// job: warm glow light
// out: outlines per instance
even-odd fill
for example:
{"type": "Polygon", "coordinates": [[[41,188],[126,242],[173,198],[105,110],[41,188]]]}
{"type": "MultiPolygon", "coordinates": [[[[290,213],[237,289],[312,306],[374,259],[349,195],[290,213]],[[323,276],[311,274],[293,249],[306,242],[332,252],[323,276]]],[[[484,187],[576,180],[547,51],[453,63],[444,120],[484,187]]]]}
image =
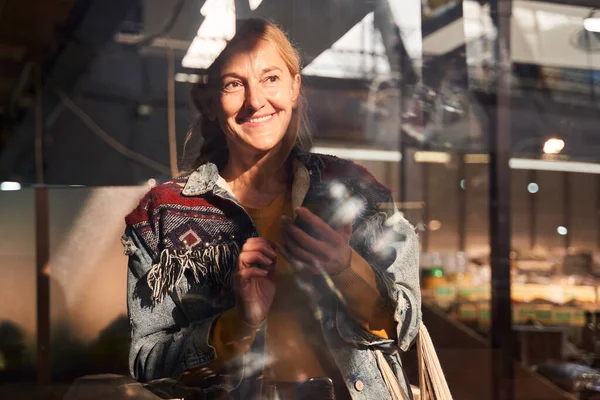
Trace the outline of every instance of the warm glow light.
{"type": "Polygon", "coordinates": [[[600,17],[589,17],[591,18],[586,18],[584,21],[584,29],[587,31],[600,33],[600,17]]]}
{"type": "Polygon", "coordinates": [[[446,152],[430,151],[417,151],[414,155],[415,161],[425,163],[449,163],[451,160],[451,154],[446,152]]]}
{"type": "Polygon", "coordinates": [[[0,183],[0,191],[17,191],[21,189],[21,187],[20,183],[16,182],[7,181],[5,182],[0,183]]]}
{"type": "Polygon", "coordinates": [[[441,223],[439,220],[431,220],[428,225],[429,230],[434,231],[436,231],[440,229],[442,224],[441,223]]]}
{"type": "Polygon", "coordinates": [[[546,141],[543,148],[543,152],[546,154],[558,154],[563,150],[565,146],[565,142],[561,139],[555,138],[551,138],[546,141]]]}
{"type": "Polygon", "coordinates": [[[149,187],[155,187],[157,183],[157,181],[153,178],[152,178],[148,180],[147,183],[149,187]]]}
{"type": "Polygon", "coordinates": [[[464,162],[468,164],[482,164],[489,163],[489,155],[487,154],[466,154],[464,157],[464,162]]]}
{"type": "Polygon", "coordinates": [[[527,189],[529,193],[534,194],[538,192],[539,190],[539,186],[537,183],[533,182],[532,182],[528,184],[527,189]]]}

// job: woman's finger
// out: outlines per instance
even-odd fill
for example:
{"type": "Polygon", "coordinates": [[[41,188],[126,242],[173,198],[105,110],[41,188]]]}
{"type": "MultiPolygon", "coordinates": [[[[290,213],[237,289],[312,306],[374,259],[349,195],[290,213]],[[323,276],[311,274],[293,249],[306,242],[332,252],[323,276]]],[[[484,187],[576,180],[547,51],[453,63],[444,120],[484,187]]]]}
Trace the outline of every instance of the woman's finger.
{"type": "Polygon", "coordinates": [[[280,253],[289,261],[291,266],[300,271],[304,270],[308,270],[315,275],[320,273],[319,269],[312,265],[301,261],[294,258],[294,257],[284,245],[279,245],[278,248],[280,253]]]}
{"type": "Polygon", "coordinates": [[[327,257],[331,252],[331,247],[322,241],[315,238],[296,226],[290,221],[286,220],[282,225],[284,232],[284,236],[294,241],[304,249],[321,257],[327,257]]]}
{"type": "Polygon", "coordinates": [[[350,223],[346,223],[348,224],[343,224],[339,226],[336,230],[337,232],[342,234],[347,237],[351,237],[353,230],[352,224],[350,223]]]}
{"type": "Polygon", "coordinates": [[[269,257],[262,253],[257,251],[253,251],[249,252],[247,251],[239,254],[239,261],[240,267],[246,269],[253,265],[261,265],[267,268],[275,264],[274,258],[269,257]]]}
{"type": "Polygon", "coordinates": [[[333,236],[336,232],[332,227],[319,217],[306,208],[304,207],[297,207],[296,210],[297,216],[312,228],[311,230],[317,233],[318,237],[326,241],[333,236]]]}
{"type": "Polygon", "coordinates": [[[248,280],[252,278],[256,278],[263,277],[267,276],[269,273],[269,271],[259,268],[253,267],[249,267],[238,271],[238,275],[241,280],[248,280]]]}
{"type": "Polygon", "coordinates": [[[318,262],[318,257],[303,248],[292,239],[288,239],[285,244],[285,247],[290,255],[296,260],[312,265],[318,262]]]}
{"type": "Polygon", "coordinates": [[[244,244],[242,248],[241,252],[260,252],[268,256],[272,257],[276,257],[276,248],[274,244],[270,241],[264,238],[258,237],[260,238],[249,238],[244,244]]]}

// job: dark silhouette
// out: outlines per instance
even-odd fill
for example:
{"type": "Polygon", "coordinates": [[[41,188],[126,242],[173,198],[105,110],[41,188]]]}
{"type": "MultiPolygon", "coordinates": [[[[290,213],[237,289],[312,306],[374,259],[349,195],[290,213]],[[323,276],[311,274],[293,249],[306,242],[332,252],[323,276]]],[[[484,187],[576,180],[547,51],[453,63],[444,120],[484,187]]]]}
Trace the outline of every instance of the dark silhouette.
{"type": "Polygon", "coordinates": [[[0,381],[20,381],[33,379],[35,375],[35,370],[32,357],[32,353],[28,349],[25,331],[13,322],[4,320],[0,322],[0,381]]]}
{"type": "Polygon", "coordinates": [[[93,364],[88,353],[88,347],[84,341],[78,337],[73,328],[65,321],[62,321],[57,323],[53,324],[51,331],[51,342],[50,346],[51,352],[52,378],[53,382],[67,382],[72,380],[77,377],[87,374],[93,364]]]}
{"type": "Polygon", "coordinates": [[[126,315],[121,315],[114,320],[110,325],[100,332],[99,336],[90,346],[89,354],[93,363],[92,370],[96,373],[110,373],[128,375],[128,357],[130,342],[131,341],[129,320],[126,315]]]}

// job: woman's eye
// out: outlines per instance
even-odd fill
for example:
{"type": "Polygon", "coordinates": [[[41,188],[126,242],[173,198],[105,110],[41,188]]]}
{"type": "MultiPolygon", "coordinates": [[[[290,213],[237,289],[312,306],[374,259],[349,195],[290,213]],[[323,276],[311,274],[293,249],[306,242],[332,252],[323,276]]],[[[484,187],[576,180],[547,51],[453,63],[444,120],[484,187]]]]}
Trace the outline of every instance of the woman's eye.
{"type": "Polygon", "coordinates": [[[279,77],[275,75],[267,77],[267,82],[272,83],[273,83],[279,80],[279,77]]]}
{"type": "Polygon", "coordinates": [[[226,91],[232,91],[237,90],[243,86],[240,82],[236,81],[226,83],[223,87],[223,90],[226,91]]]}

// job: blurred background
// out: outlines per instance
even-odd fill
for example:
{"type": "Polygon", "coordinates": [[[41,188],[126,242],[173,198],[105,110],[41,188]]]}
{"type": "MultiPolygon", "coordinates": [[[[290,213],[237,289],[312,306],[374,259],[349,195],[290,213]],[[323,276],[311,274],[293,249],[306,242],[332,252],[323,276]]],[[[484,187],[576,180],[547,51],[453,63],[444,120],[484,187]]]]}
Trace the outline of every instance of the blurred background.
{"type": "MultiPolygon", "coordinates": [[[[274,21],[286,31],[303,56],[303,89],[309,105],[314,151],[351,159],[363,165],[392,190],[398,207],[420,233],[422,250],[421,266],[424,315],[456,399],[551,399],[592,398],[600,380],[597,343],[600,338],[599,288],[600,268],[600,16],[598,0],[363,0],[119,0],[0,0],[0,398],[60,398],[78,376],[103,373],[127,374],[129,327],[126,306],[126,260],[120,242],[125,216],[149,188],[188,168],[202,140],[198,137],[185,138],[196,117],[188,97],[191,85],[199,81],[234,33],[236,18],[260,17],[274,21]],[[590,383],[582,384],[575,366],[589,368],[590,383]]],[[[417,377],[408,354],[408,375],[417,377]]]]}

